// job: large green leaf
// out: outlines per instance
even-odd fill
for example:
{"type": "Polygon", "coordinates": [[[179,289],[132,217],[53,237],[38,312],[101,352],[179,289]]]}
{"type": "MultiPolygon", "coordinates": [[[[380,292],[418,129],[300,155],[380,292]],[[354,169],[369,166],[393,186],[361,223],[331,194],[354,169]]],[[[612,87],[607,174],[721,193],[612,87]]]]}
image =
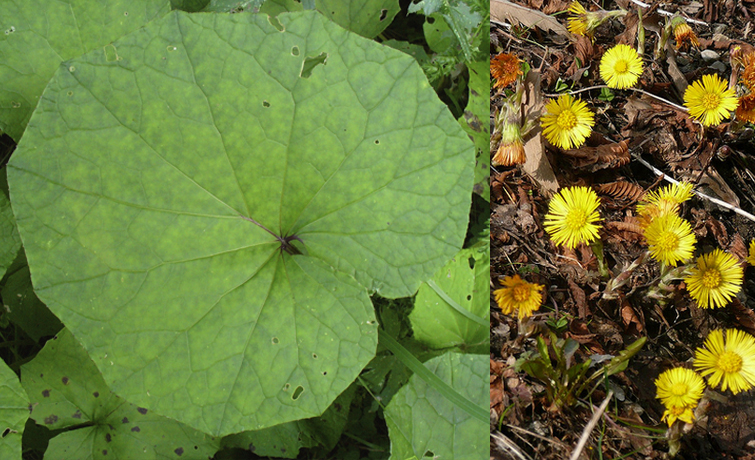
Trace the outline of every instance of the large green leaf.
{"type": "MultiPolygon", "coordinates": [[[[415,374],[408,384],[397,393],[386,408],[385,415],[391,441],[391,460],[421,459],[425,457],[444,459],[485,460],[489,453],[487,424],[475,418],[451,402],[415,374]]],[[[486,411],[489,404],[489,394],[486,383],[488,379],[488,359],[486,355],[479,355],[448,353],[425,362],[425,366],[455,390],[474,402],[486,411]]]]}
{"type": "Polygon", "coordinates": [[[438,349],[458,347],[467,352],[484,353],[489,350],[489,283],[490,265],[489,246],[481,245],[477,247],[463,250],[456,255],[429,280],[421,285],[417,295],[414,308],[409,316],[414,332],[415,338],[433,347],[438,349]]]}
{"type": "Polygon", "coordinates": [[[148,22],[165,14],[170,8],[170,0],[64,0],[58,1],[36,0],[0,0],[0,102],[0,129],[17,141],[21,138],[28,121],[46,85],[61,62],[95,49],[106,53],[114,60],[121,58],[110,44],[118,38],[143,26],[148,22]]]}
{"type": "Polygon", "coordinates": [[[315,12],[282,14],[275,20],[252,14],[216,15],[175,12],[114,43],[122,60],[110,62],[100,50],[69,62],[54,76],[9,166],[11,196],[37,294],[83,344],[115,392],[132,402],[218,436],[320,415],[374,356],[377,339],[375,320],[368,293],[377,292],[386,297],[409,296],[459,249],[465,234],[472,186],[473,150],[464,132],[436,96],[412,57],[347,32],[315,12]]]}
{"type": "Polygon", "coordinates": [[[372,38],[378,35],[389,25],[400,10],[399,2],[395,0],[316,0],[317,9],[330,19],[345,28],[368,38],[372,38]]]}
{"type": "Polygon", "coordinates": [[[21,247],[21,241],[18,232],[11,204],[5,193],[0,192],[0,278],[2,278],[17,256],[21,247]]]}
{"type": "Polygon", "coordinates": [[[0,359],[0,434],[0,458],[21,460],[22,438],[26,422],[29,417],[29,398],[19,382],[18,376],[0,359]]]}
{"type": "Polygon", "coordinates": [[[94,364],[81,346],[65,328],[52,340],[48,341],[40,353],[30,362],[22,366],[22,385],[30,396],[33,409],[31,416],[37,423],[53,430],[71,428],[51,438],[45,458],[56,459],[114,458],[125,459],[208,459],[219,449],[219,440],[174,421],[128,403],[110,392],[94,364]]]}

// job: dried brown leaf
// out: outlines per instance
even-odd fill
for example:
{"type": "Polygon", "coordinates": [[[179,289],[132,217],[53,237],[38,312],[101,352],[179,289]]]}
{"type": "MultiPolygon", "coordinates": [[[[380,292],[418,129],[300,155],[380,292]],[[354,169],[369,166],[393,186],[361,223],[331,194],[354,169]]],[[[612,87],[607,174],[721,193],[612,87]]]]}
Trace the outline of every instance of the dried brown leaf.
{"type": "Polygon", "coordinates": [[[593,172],[602,169],[614,168],[623,166],[627,164],[631,161],[631,157],[629,153],[627,141],[623,140],[621,142],[604,144],[596,147],[584,146],[578,149],[565,150],[565,154],[569,157],[576,168],[584,168],[593,172]]]}
{"type": "MultiPolygon", "coordinates": [[[[558,190],[559,185],[552,167],[547,157],[544,153],[544,148],[540,131],[536,131],[525,143],[524,148],[527,159],[522,169],[538,183],[546,195],[552,195],[558,190]]],[[[542,94],[540,90],[540,73],[532,69],[528,74],[524,82],[525,94],[523,100],[523,109],[528,119],[533,120],[539,119],[543,109],[544,105],[542,94]]]]}
{"type": "Polygon", "coordinates": [[[558,43],[565,43],[570,39],[570,34],[564,25],[554,18],[539,11],[533,10],[516,4],[506,0],[492,0],[490,4],[490,14],[493,21],[509,23],[513,25],[521,25],[528,28],[537,28],[546,32],[553,32],[551,38],[558,43]]]}
{"type": "Polygon", "coordinates": [[[609,195],[617,200],[624,200],[632,202],[637,201],[643,196],[645,192],[644,188],[633,183],[622,180],[618,181],[602,184],[596,186],[596,191],[600,194],[609,195]]]}

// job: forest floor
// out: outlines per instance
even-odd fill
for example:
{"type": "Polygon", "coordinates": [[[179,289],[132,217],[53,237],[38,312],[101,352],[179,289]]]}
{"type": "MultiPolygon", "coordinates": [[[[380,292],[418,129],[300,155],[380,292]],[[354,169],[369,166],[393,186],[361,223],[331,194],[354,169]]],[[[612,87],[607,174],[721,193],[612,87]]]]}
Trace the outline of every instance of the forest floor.
{"type": "MultiPolygon", "coordinates": [[[[593,133],[583,148],[565,151],[546,142],[538,123],[525,137],[526,165],[493,168],[491,172],[491,290],[501,288],[501,278],[518,274],[529,282],[543,285],[543,304],[528,322],[503,314],[491,296],[491,459],[569,459],[584,431],[590,434],[580,459],[660,459],[669,457],[668,425],[661,420],[665,408],[656,398],[655,378],[666,369],[678,366],[690,367],[694,353],[712,329],[735,328],[755,335],[755,268],[746,266],[748,246],[755,235],[755,222],[746,213],[755,214],[755,146],[752,125],[729,118],[704,130],[682,107],[685,87],[705,74],[716,73],[728,82],[732,76],[731,50],[737,45],[748,52],[754,43],[755,1],[703,0],[664,2],[662,7],[684,16],[699,39],[699,45],[677,48],[672,35],[662,57],[656,51],[660,32],[669,19],[656,6],[642,8],[628,0],[602,3],[604,10],[626,9],[628,14],[608,20],[595,30],[594,41],[566,32],[569,0],[516,0],[512,3],[491,0],[491,57],[501,52],[514,53],[532,69],[526,77],[530,85],[522,110],[536,117],[544,102],[557,94],[574,92],[596,113],[593,133]],[[697,240],[695,258],[718,248],[733,254],[744,267],[744,282],[736,297],[724,308],[702,309],[690,296],[681,278],[660,286],[661,265],[648,257],[636,264],[649,249],[637,221],[635,206],[646,192],[667,184],[666,178],[693,182],[696,190],[730,205],[726,208],[698,195],[683,204],[680,215],[690,223],[697,240]],[[577,185],[590,187],[599,195],[604,271],[594,249],[584,243],[571,250],[554,244],[542,227],[550,199],[558,188],[577,185]],[[591,359],[602,363],[588,369],[587,377],[640,338],[648,340],[624,370],[606,379],[600,375],[568,404],[557,407],[546,392],[551,384],[521,371],[522,364],[536,359],[537,336],[550,346],[554,366],[558,366],[558,348],[569,342],[562,365],[565,369],[591,359]],[[604,84],[598,69],[603,52],[621,42],[636,49],[644,31],[644,70],[635,90],[586,89],[604,84]],[[611,399],[593,429],[584,430],[602,402],[611,399]]],[[[698,409],[696,423],[683,427],[677,459],[755,459],[755,390],[733,394],[717,389],[698,409]]],[[[491,124],[503,104],[505,90],[491,91],[491,124]]],[[[582,3],[590,11],[599,5],[582,3]]],[[[497,148],[494,134],[491,151],[497,148]]]]}

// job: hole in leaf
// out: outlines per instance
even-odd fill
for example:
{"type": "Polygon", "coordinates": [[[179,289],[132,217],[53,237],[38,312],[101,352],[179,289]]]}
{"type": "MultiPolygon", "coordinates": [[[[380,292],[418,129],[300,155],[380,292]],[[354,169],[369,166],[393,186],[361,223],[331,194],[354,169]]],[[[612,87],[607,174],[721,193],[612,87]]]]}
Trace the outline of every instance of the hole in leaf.
{"type": "Polygon", "coordinates": [[[316,359],[318,358],[318,355],[315,353],[313,353],[312,356],[315,360],[316,359]]]}
{"type": "Polygon", "coordinates": [[[272,341],[273,344],[277,344],[279,343],[279,339],[277,337],[273,337],[271,341],[272,341]]]}
{"type": "Polygon", "coordinates": [[[298,399],[304,391],[304,388],[301,386],[297,386],[292,395],[292,400],[294,400],[294,401],[298,399]]]}
{"type": "Polygon", "coordinates": [[[381,144],[379,143],[381,142],[377,139],[373,142],[377,145],[381,144]]]}
{"type": "Polygon", "coordinates": [[[290,389],[290,384],[288,383],[286,383],[283,388],[283,391],[288,391],[289,387],[290,389]]]}
{"type": "Polygon", "coordinates": [[[434,453],[433,452],[428,450],[423,454],[423,458],[428,458],[426,457],[432,458],[434,457],[434,453]]]}
{"type": "Polygon", "coordinates": [[[128,16],[129,13],[128,12],[124,12],[124,16],[128,16]]]}
{"type": "Polygon", "coordinates": [[[470,269],[474,269],[476,261],[473,256],[468,259],[468,261],[470,269]]]}
{"type": "Polygon", "coordinates": [[[305,78],[309,78],[311,75],[314,68],[321,64],[325,65],[328,57],[328,53],[322,52],[318,56],[312,57],[308,57],[304,60],[300,74],[300,77],[305,78]]]}
{"type": "Polygon", "coordinates": [[[433,24],[435,22],[435,18],[434,18],[431,16],[430,16],[426,18],[426,20],[429,24],[433,24]]]}
{"type": "Polygon", "coordinates": [[[5,437],[11,432],[10,428],[6,428],[3,432],[2,435],[3,439],[5,437]]]}
{"type": "Polygon", "coordinates": [[[386,9],[382,9],[381,12],[379,19],[381,22],[387,17],[387,13],[389,11],[386,9]]]}
{"type": "Polygon", "coordinates": [[[268,16],[268,22],[275,28],[280,32],[284,32],[285,28],[276,17],[272,16],[268,16]]]}
{"type": "Polygon", "coordinates": [[[323,376],[327,375],[327,371],[323,371],[322,374],[323,376]]]}
{"type": "Polygon", "coordinates": [[[293,46],[291,52],[292,55],[295,56],[299,56],[300,52],[298,46],[293,46]]]}
{"type": "Polygon", "coordinates": [[[471,300],[471,295],[467,295],[467,300],[471,300]]]}
{"type": "Polygon", "coordinates": [[[262,106],[266,108],[270,107],[270,103],[269,102],[265,100],[264,102],[263,100],[262,106]]]}

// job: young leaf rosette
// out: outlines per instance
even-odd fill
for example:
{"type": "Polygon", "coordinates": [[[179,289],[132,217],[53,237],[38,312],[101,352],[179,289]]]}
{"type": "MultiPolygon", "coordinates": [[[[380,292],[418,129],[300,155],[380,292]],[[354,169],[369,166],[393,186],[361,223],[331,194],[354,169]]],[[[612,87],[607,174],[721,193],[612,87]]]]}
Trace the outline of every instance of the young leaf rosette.
{"type": "Polygon", "coordinates": [[[85,348],[114,392],[132,403],[216,436],[257,429],[321,414],[376,354],[377,327],[369,293],[391,298],[409,296],[460,249],[466,232],[473,178],[474,148],[410,56],[350,33],[312,11],[277,16],[172,13],[111,44],[120,58],[112,61],[102,48],[63,64],[50,82],[9,167],[9,185],[36,292],[85,348]]]}

